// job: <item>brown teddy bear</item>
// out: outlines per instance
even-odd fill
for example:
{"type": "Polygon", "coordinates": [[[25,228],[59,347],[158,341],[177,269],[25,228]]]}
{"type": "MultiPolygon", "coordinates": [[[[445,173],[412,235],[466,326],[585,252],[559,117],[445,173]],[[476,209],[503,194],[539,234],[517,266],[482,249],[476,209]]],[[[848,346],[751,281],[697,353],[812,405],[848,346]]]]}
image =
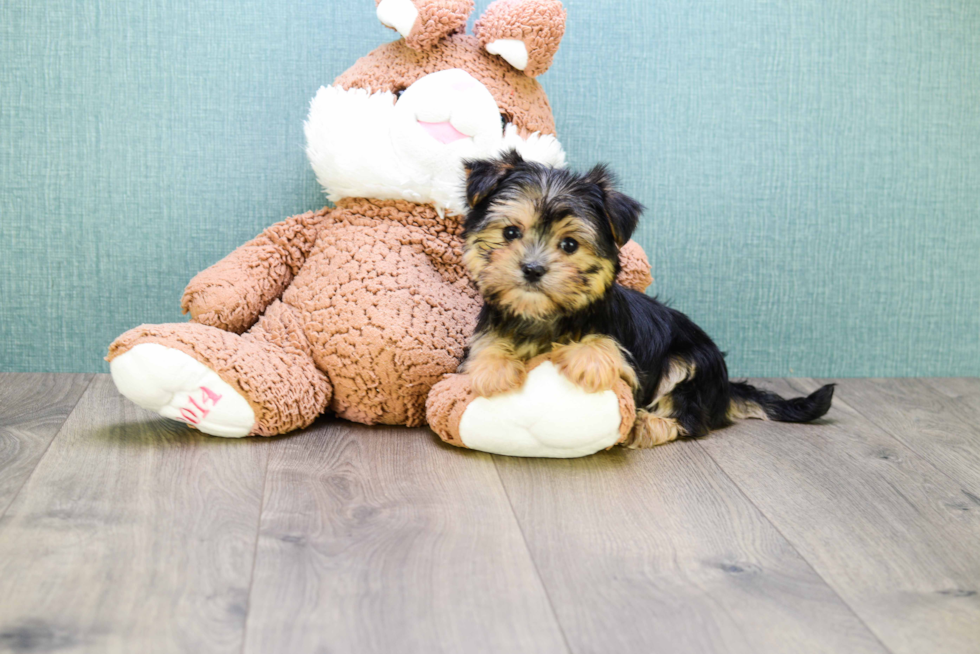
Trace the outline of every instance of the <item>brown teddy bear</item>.
{"type": "MultiPolygon", "coordinates": [[[[307,426],[324,411],[361,423],[420,425],[427,421],[426,400],[434,384],[444,380],[429,402],[428,420],[447,442],[507,453],[555,456],[578,455],[613,445],[632,423],[633,407],[628,390],[589,395],[552,375],[534,393],[563,399],[536,417],[557,411],[553,425],[577,413],[562,406],[584,407],[605,417],[602,424],[575,425],[585,434],[570,447],[509,445],[506,438],[475,436],[497,412],[513,413],[505,406],[482,410],[455,372],[479,308],[479,299],[461,264],[461,215],[465,209],[463,160],[492,156],[514,147],[527,159],[561,167],[565,163],[548,100],[536,77],[548,69],[564,31],[564,10],[557,0],[496,0],[476,24],[474,36],[464,33],[473,0],[379,0],[377,17],[404,37],[373,50],[315,96],[306,125],[307,153],[318,179],[335,207],[295,216],[274,225],[191,280],[181,303],[190,323],[139,326],[111,344],[107,358],[118,390],[136,403],[216,436],[276,435],[307,426]]],[[[622,282],[643,290],[651,281],[645,255],[634,242],[622,249],[622,282]]],[[[528,384],[542,382],[532,370],[528,384]]]]}

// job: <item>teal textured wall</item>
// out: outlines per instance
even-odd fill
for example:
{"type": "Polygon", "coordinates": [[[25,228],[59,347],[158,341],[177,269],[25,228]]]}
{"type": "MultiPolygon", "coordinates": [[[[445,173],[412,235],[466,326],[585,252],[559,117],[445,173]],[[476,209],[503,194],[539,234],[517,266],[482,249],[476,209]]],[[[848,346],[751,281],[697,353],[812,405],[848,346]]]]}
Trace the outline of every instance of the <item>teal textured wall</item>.
{"type": "MultiPolygon", "coordinates": [[[[554,67],[541,80],[551,96],[562,141],[576,167],[608,160],[650,211],[637,237],[652,259],[656,292],[698,320],[727,352],[735,375],[980,375],[980,4],[973,0],[886,0],[881,2],[770,0],[567,0],[569,27],[554,67]]],[[[180,321],[179,298],[187,279],[274,221],[324,204],[304,156],[302,124],[310,97],[360,56],[395,35],[377,24],[371,0],[6,0],[0,4],[0,370],[101,371],[106,345],[122,331],[142,322],[180,321]]]]}

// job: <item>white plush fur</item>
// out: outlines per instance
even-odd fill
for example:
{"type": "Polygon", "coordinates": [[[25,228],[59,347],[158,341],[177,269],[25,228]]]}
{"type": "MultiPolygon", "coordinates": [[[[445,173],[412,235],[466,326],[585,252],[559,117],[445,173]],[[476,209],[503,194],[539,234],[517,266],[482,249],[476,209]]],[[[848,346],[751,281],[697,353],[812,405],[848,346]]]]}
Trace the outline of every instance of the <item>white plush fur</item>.
{"type": "Polygon", "coordinates": [[[530,457],[568,458],[585,456],[610,447],[619,440],[621,417],[618,398],[614,392],[587,393],[561,375],[552,363],[545,362],[531,370],[523,387],[518,391],[489,398],[476,398],[465,410],[460,423],[460,436],[466,447],[496,454],[530,457]]]}
{"type": "Polygon", "coordinates": [[[462,162],[467,159],[491,157],[515,147],[524,158],[554,166],[565,166],[565,155],[560,143],[554,137],[535,134],[524,140],[512,124],[501,130],[500,112],[490,92],[469,74],[459,69],[449,69],[425,76],[407,89],[397,101],[392,93],[355,89],[345,90],[333,86],[321,88],[312,102],[306,126],[307,153],[318,180],[332,202],[347,197],[398,199],[434,204],[439,210],[461,215],[465,211],[464,174],[462,162]],[[467,137],[445,144],[432,137],[417,121],[432,123],[448,122],[467,137]]]}

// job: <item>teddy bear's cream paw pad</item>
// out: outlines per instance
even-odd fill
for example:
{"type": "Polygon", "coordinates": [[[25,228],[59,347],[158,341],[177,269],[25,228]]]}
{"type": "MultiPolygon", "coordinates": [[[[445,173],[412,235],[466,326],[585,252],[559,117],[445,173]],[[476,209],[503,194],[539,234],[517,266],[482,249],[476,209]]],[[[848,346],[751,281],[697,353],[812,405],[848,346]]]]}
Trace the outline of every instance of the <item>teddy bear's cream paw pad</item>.
{"type": "Polygon", "coordinates": [[[153,343],[139,344],[111,361],[110,367],[113,380],[120,393],[133,402],[164,417],[184,422],[209,435],[234,438],[247,436],[255,423],[254,411],[245,399],[208,367],[181,351],[153,343]]]}
{"type": "Polygon", "coordinates": [[[520,390],[498,396],[475,398],[465,410],[459,425],[460,438],[468,448],[496,454],[529,457],[571,458],[589,455],[614,445],[620,438],[621,416],[617,394],[610,390],[597,393],[587,393],[563,377],[551,362],[544,362],[530,371],[524,385],[520,390]]]}

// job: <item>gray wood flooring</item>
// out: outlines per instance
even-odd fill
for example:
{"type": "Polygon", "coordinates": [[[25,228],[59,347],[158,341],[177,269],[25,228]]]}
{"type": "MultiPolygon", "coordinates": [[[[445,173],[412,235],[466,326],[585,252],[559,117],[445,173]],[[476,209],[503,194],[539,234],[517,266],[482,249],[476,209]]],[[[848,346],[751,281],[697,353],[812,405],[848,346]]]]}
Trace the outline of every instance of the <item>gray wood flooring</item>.
{"type": "MultiPolygon", "coordinates": [[[[834,408],[819,424],[795,426],[749,420],[694,442],[680,442],[646,451],[616,450],[572,461],[512,459],[446,447],[427,429],[371,428],[325,418],[304,432],[273,439],[216,440],[142,411],[119,396],[107,375],[0,374],[0,652],[208,652],[289,653],[433,652],[800,653],[813,652],[980,653],[980,379],[840,380],[834,408]]],[[[785,395],[808,392],[827,380],[756,380],[785,395]]]]}

